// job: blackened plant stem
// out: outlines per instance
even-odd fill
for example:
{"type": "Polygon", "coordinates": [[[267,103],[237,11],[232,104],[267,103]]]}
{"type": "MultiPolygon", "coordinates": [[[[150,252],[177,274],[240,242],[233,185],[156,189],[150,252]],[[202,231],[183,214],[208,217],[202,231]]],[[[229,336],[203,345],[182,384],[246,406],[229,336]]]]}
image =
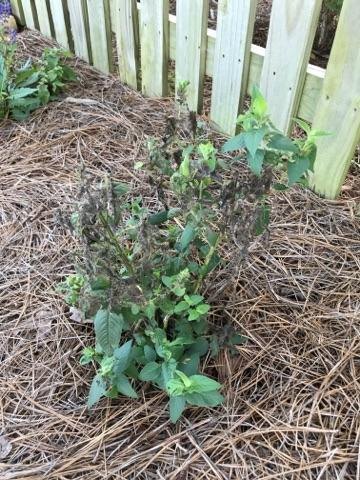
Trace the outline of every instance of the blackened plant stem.
{"type": "Polygon", "coordinates": [[[120,259],[126,268],[129,274],[133,277],[135,276],[134,270],[126,254],[123,250],[118,241],[114,233],[108,223],[103,213],[101,211],[99,214],[99,218],[108,236],[108,239],[115,249],[120,259]]]}

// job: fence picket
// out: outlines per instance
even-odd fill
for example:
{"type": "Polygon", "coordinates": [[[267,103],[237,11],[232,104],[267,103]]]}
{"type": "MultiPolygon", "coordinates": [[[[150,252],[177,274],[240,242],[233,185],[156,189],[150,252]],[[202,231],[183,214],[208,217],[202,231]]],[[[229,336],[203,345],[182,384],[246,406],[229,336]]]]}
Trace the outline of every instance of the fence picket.
{"type": "Polygon", "coordinates": [[[39,28],[42,34],[48,37],[52,37],[51,27],[48,9],[46,0],[35,0],[35,4],[36,8],[38,21],[39,25],[39,28]]]}
{"type": "Polygon", "coordinates": [[[49,0],[50,10],[53,22],[55,37],[58,43],[64,48],[69,49],[70,47],[68,32],[66,22],[64,0],[49,0]]]}
{"type": "Polygon", "coordinates": [[[87,0],[88,6],[88,17],[91,48],[93,65],[104,73],[109,73],[112,69],[112,57],[111,36],[109,3],[108,0],[87,0]]]}
{"type": "Polygon", "coordinates": [[[268,102],[271,117],[277,128],[286,133],[290,131],[292,124],[292,118],[296,115],[305,79],[306,70],[309,60],[321,7],[321,0],[293,0],[289,2],[282,0],[274,0],[272,8],[269,33],[260,84],[260,89],[268,102]]]}
{"type": "Polygon", "coordinates": [[[145,95],[152,96],[166,96],[168,92],[168,74],[169,40],[169,0],[141,0],[140,5],[140,32],[141,54],[142,86],[142,91],[145,95]]]}
{"type": "Polygon", "coordinates": [[[138,23],[137,0],[114,0],[114,5],[113,18],[115,26],[115,31],[117,43],[118,54],[119,76],[122,81],[135,89],[138,89],[138,71],[139,67],[138,50],[139,46],[138,29],[138,23]]]}
{"type": "Polygon", "coordinates": [[[318,152],[312,182],[316,192],[330,198],[335,198],[340,191],[342,185],[354,154],[355,147],[360,140],[360,48],[360,0],[345,0],[342,9],[334,42],[329,61],[322,91],[313,123],[313,128],[318,129],[332,133],[332,135],[320,139],[318,143],[318,152]]]}
{"type": "Polygon", "coordinates": [[[213,83],[210,118],[222,132],[232,135],[236,131],[236,121],[247,87],[251,41],[254,25],[257,0],[219,0],[218,15],[213,70],[213,83]]]}
{"type": "Polygon", "coordinates": [[[26,24],[25,23],[25,21],[23,9],[22,5],[21,0],[10,0],[11,8],[14,15],[20,23],[22,25],[26,24]]]}
{"type": "Polygon", "coordinates": [[[86,6],[83,0],[71,0],[68,4],[69,13],[70,17],[70,23],[72,35],[74,43],[74,48],[75,54],[84,60],[90,63],[91,52],[87,34],[87,13],[86,6]]]}
{"type": "Polygon", "coordinates": [[[187,88],[187,102],[190,110],[201,112],[202,106],[205,68],[207,37],[207,25],[209,6],[209,0],[178,0],[176,15],[177,20],[176,29],[176,61],[175,65],[176,69],[176,87],[182,81],[188,81],[190,82],[187,88]]]}
{"type": "Polygon", "coordinates": [[[30,29],[36,29],[36,19],[34,9],[34,5],[32,0],[22,0],[22,4],[24,17],[26,26],[30,29]]]}

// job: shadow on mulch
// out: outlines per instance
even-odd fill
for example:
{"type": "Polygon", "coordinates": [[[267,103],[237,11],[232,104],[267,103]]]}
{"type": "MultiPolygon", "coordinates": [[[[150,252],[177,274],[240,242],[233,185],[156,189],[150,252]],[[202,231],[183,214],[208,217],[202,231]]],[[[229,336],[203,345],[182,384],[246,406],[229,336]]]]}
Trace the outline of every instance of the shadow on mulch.
{"type": "MultiPolygon", "coordinates": [[[[138,401],[123,399],[103,401],[91,412],[86,411],[85,400],[92,374],[90,367],[80,367],[78,361],[82,348],[94,340],[91,326],[74,322],[55,290],[56,283],[72,270],[74,244],[57,222],[57,210],[70,210],[76,192],[77,172],[81,161],[96,178],[111,170],[115,178],[129,182],[151,200],[152,190],[133,168],[134,163],[145,157],[144,141],[148,135],[162,135],[165,115],[174,108],[170,100],[150,100],[123,86],[113,77],[105,77],[79,61],[75,61],[82,82],[67,92],[74,100],[64,98],[36,112],[25,123],[4,122],[0,127],[0,247],[1,251],[0,286],[0,413],[0,471],[2,479],[148,479],[185,480],[215,479],[234,480],[306,479],[353,480],[358,474],[360,388],[359,381],[360,284],[359,171],[355,165],[339,201],[327,201],[306,190],[296,188],[273,199],[273,215],[269,245],[255,244],[247,262],[214,305],[214,321],[227,317],[250,339],[235,358],[223,353],[214,363],[208,362],[204,369],[215,369],[224,386],[225,404],[211,411],[192,407],[175,427],[169,423],[165,397],[157,392],[146,391],[138,401]]],[[[27,53],[38,54],[46,42],[38,34],[26,32],[19,37],[27,53]]],[[[225,280],[220,271],[208,286],[208,295],[213,298],[225,280]]]]}

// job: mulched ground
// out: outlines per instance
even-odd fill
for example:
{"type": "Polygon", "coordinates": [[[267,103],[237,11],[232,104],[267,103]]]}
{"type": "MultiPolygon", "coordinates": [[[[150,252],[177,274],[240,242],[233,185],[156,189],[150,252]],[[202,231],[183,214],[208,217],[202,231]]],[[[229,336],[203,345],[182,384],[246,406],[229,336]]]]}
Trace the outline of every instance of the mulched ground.
{"type": "MultiPolygon", "coordinates": [[[[0,475],[2,479],[69,479],[264,480],[280,479],[293,480],[353,480],[360,477],[359,455],[360,433],[360,298],[359,159],[355,162],[339,201],[325,201],[307,190],[296,188],[273,199],[274,210],[269,245],[256,244],[248,259],[226,290],[214,300],[215,321],[226,317],[250,339],[235,358],[223,353],[215,362],[206,362],[204,371],[215,370],[224,384],[225,404],[211,411],[192,407],[176,427],[169,423],[164,395],[147,390],[138,401],[124,399],[102,401],[91,413],[86,410],[85,400],[92,374],[91,368],[79,366],[78,359],[83,346],[93,341],[92,326],[71,321],[67,308],[55,291],[56,283],[72,270],[73,242],[59,225],[58,210],[69,211],[75,197],[79,164],[83,162],[96,179],[109,171],[119,180],[131,182],[135,189],[151,196],[150,188],[133,168],[134,163],[145,157],[144,141],[148,135],[162,135],[165,115],[173,109],[172,101],[147,99],[120,84],[114,77],[104,77],[79,61],[74,60],[81,79],[66,95],[77,100],[63,99],[38,111],[23,123],[3,122],[0,126],[0,475]]],[[[38,55],[46,42],[36,33],[24,32],[20,37],[24,53],[38,55]]],[[[220,272],[207,287],[207,294],[213,298],[225,280],[220,272]]]]}

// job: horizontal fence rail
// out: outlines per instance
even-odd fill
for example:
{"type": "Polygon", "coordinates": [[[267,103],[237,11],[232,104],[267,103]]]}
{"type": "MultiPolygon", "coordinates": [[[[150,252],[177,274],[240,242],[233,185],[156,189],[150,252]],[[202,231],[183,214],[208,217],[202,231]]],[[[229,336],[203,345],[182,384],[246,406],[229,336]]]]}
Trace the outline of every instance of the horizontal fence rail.
{"type": "Polygon", "coordinates": [[[11,0],[14,13],[21,23],[32,29],[37,29],[105,73],[116,72],[122,81],[150,96],[167,96],[169,91],[170,60],[175,62],[175,82],[188,81],[189,106],[201,114],[205,75],[213,78],[209,119],[217,129],[230,136],[236,132],[236,119],[241,110],[245,95],[251,93],[254,84],[259,85],[268,101],[272,119],[278,128],[287,133],[291,130],[294,117],[299,117],[332,134],[321,139],[312,182],[314,189],[322,195],[333,198],[339,193],[360,136],[360,0],[345,0],[327,70],[308,64],[320,12],[322,0],[274,0],[266,49],[251,44],[257,0],[218,0],[217,30],[206,29],[209,0],[177,0],[177,15],[169,15],[169,0],[11,0]]]}

